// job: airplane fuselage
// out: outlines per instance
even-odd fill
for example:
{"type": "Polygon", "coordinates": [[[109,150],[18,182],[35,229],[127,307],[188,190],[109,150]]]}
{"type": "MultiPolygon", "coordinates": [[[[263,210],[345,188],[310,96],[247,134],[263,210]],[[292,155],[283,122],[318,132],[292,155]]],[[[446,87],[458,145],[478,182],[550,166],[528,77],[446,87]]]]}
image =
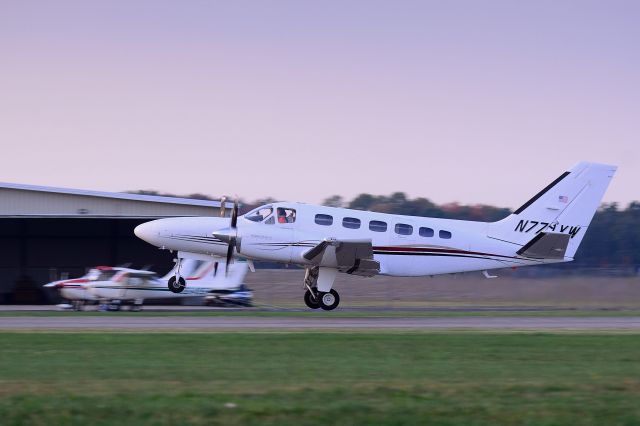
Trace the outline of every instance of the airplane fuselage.
{"type": "MultiPolygon", "coordinates": [[[[274,203],[260,207],[238,218],[236,202],[229,217],[178,218],[162,219],[140,225],[134,230],[137,236],[156,246],[178,252],[178,259],[194,256],[212,256],[229,262],[235,257],[295,264],[305,268],[305,302],[309,308],[334,309],[339,303],[339,294],[332,287],[338,272],[366,276],[381,274],[393,276],[421,276],[484,270],[486,277],[491,269],[572,261],[617,167],[604,164],[582,162],[562,174],[506,218],[496,222],[478,222],[397,215],[287,202],[274,203]]],[[[171,291],[181,291],[187,284],[177,273],[168,283],[171,291]]]]}
{"type": "MultiPolygon", "coordinates": [[[[302,256],[325,239],[348,240],[371,240],[374,257],[380,264],[380,274],[395,276],[420,276],[541,264],[540,260],[530,259],[516,255],[514,244],[489,237],[490,223],[397,215],[295,203],[274,203],[269,206],[274,212],[259,223],[240,216],[237,224],[240,243],[238,252],[241,256],[251,259],[296,264],[304,266],[313,264],[302,256]],[[279,208],[295,210],[295,221],[291,223],[279,223],[277,219],[270,221],[279,208]]],[[[149,227],[137,231],[146,241],[166,249],[182,252],[224,257],[227,251],[227,244],[212,235],[212,231],[223,228],[227,225],[229,219],[212,217],[197,217],[193,218],[162,219],[142,225],[149,227]]],[[[558,261],[568,261],[573,259],[567,258],[558,261]]]]}

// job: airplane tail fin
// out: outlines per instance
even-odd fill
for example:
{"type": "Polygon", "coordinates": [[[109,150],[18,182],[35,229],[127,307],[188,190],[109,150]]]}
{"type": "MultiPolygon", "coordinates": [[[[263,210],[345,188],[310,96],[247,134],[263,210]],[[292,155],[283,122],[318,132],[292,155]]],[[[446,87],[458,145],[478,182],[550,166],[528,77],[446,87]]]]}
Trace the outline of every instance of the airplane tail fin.
{"type": "MultiPolygon", "coordinates": [[[[181,276],[190,276],[196,273],[201,269],[206,262],[201,260],[186,258],[182,260],[181,271],[181,276]]],[[[160,278],[166,281],[170,278],[175,275],[177,265],[174,266],[166,275],[160,278]]]]}
{"type": "Polygon", "coordinates": [[[239,287],[243,282],[247,272],[248,266],[246,262],[235,262],[229,265],[228,273],[225,273],[225,263],[219,263],[216,269],[215,262],[204,262],[202,266],[193,273],[193,276],[186,278],[189,285],[196,285],[200,287],[204,287],[214,289],[231,289],[239,287]]]}
{"type": "Polygon", "coordinates": [[[564,173],[505,219],[489,224],[488,237],[500,240],[521,246],[525,246],[541,233],[548,234],[564,234],[570,236],[564,255],[565,260],[572,260],[612,178],[617,168],[616,166],[595,163],[581,162],[568,171],[564,173]]]}

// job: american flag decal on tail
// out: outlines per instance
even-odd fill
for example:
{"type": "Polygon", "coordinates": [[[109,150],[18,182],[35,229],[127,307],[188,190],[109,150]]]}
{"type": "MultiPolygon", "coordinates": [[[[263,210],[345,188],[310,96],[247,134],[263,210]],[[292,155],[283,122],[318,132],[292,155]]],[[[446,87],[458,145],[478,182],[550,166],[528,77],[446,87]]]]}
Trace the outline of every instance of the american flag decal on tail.
{"type": "Polygon", "coordinates": [[[562,195],[561,194],[558,198],[559,202],[564,203],[568,203],[568,199],[569,200],[568,196],[562,195]]]}

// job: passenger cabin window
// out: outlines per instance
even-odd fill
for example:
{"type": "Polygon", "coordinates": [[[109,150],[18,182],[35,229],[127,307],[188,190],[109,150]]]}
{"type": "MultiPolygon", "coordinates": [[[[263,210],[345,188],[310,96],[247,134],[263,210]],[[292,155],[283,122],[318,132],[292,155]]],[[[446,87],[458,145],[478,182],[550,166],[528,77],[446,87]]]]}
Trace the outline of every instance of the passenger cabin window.
{"type": "Polygon", "coordinates": [[[399,223],[395,225],[395,232],[400,235],[411,235],[413,232],[413,228],[411,225],[399,223]]]}
{"type": "Polygon", "coordinates": [[[273,212],[273,208],[270,206],[262,206],[244,215],[244,217],[249,220],[255,222],[262,222],[266,218],[273,212]]]}
{"type": "Polygon", "coordinates": [[[424,227],[420,227],[419,230],[419,235],[423,237],[433,237],[434,235],[434,231],[432,228],[424,227]]]}
{"type": "Polygon", "coordinates": [[[444,230],[440,230],[439,233],[439,237],[443,239],[449,239],[452,237],[452,233],[449,231],[444,230]]]}
{"type": "Polygon", "coordinates": [[[316,214],[315,217],[315,223],[319,225],[328,226],[332,225],[333,221],[333,217],[331,215],[323,214],[316,214]]]}
{"type": "Polygon", "coordinates": [[[370,221],[369,224],[369,228],[371,231],[378,232],[386,232],[387,228],[387,223],[382,221],[370,221]]]}
{"type": "Polygon", "coordinates": [[[351,229],[359,229],[361,225],[361,220],[356,218],[350,217],[344,217],[342,223],[343,227],[351,229]]]}
{"type": "Polygon", "coordinates": [[[296,210],[294,209],[280,207],[277,209],[277,213],[278,223],[284,224],[285,223],[294,223],[296,218],[296,210]]]}

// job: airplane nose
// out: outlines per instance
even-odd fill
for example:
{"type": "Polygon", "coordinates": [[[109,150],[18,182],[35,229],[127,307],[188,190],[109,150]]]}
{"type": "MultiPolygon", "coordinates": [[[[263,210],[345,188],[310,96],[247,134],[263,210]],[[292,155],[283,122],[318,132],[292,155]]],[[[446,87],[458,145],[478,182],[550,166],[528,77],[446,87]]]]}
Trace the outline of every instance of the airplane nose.
{"type": "Polygon", "coordinates": [[[152,222],[148,222],[138,225],[134,230],[134,234],[139,238],[145,241],[149,242],[157,236],[156,225],[155,221],[150,221],[152,222]]]}

